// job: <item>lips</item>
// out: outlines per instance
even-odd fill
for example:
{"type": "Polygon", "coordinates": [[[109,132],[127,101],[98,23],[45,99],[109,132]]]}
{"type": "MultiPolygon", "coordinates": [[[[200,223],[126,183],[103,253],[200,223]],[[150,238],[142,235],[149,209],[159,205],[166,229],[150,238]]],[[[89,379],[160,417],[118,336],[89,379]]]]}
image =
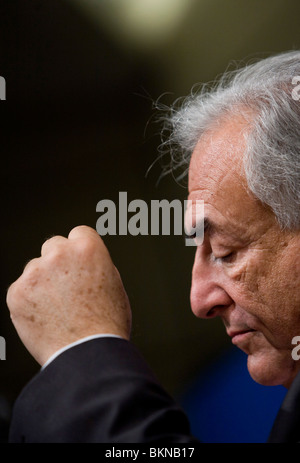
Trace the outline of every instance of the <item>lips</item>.
{"type": "Polygon", "coordinates": [[[233,344],[237,344],[243,341],[247,340],[248,337],[252,335],[250,334],[256,331],[252,329],[244,329],[242,330],[230,330],[228,331],[228,335],[232,338],[232,342],[233,344]]]}

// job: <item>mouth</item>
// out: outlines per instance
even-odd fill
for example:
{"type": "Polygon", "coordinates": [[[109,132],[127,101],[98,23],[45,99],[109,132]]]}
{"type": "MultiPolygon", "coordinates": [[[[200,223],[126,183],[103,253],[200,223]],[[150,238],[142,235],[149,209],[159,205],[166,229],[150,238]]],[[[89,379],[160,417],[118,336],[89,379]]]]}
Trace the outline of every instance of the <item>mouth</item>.
{"type": "Polygon", "coordinates": [[[228,335],[231,337],[233,345],[238,345],[239,343],[247,341],[250,336],[251,338],[252,334],[257,330],[251,329],[246,329],[248,330],[244,330],[228,331],[228,335]]]}

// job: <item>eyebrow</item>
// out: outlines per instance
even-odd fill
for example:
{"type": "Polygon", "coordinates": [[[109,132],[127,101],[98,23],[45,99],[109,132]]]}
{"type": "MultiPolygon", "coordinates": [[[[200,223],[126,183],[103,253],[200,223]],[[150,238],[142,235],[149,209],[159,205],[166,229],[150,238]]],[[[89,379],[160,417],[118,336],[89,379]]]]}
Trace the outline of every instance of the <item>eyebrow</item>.
{"type": "Polygon", "coordinates": [[[191,235],[186,234],[186,237],[193,238],[197,236],[199,236],[198,232],[201,227],[202,230],[202,221],[203,219],[203,231],[204,235],[207,234],[211,237],[212,236],[218,231],[218,226],[210,219],[206,217],[205,217],[199,221],[197,222],[195,227],[192,227],[197,230],[191,235]]]}
{"type": "Polygon", "coordinates": [[[210,235],[210,236],[214,234],[217,230],[217,225],[212,221],[209,218],[205,217],[204,216],[203,223],[203,227],[204,233],[206,233],[210,235]]]}
{"type": "Polygon", "coordinates": [[[248,240],[244,237],[244,238],[239,234],[238,236],[235,231],[232,231],[232,226],[230,230],[230,225],[228,225],[228,229],[226,229],[222,226],[207,217],[204,217],[203,222],[204,237],[206,233],[210,238],[217,234],[221,236],[226,236],[235,241],[241,243],[245,244],[248,240]]]}

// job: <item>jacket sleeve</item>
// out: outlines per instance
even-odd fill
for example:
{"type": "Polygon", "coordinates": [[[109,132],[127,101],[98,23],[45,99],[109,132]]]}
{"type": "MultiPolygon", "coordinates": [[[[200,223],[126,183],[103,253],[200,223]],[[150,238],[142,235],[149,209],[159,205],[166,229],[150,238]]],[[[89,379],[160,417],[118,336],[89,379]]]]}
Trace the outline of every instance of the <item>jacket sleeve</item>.
{"type": "Polygon", "coordinates": [[[182,410],[162,388],[133,344],[122,339],[101,338],[83,343],[68,350],[60,355],[42,371],[37,374],[23,390],[17,400],[14,407],[9,439],[11,443],[20,442],[43,443],[137,443],[197,443],[196,439],[191,436],[188,421],[182,410]]]}

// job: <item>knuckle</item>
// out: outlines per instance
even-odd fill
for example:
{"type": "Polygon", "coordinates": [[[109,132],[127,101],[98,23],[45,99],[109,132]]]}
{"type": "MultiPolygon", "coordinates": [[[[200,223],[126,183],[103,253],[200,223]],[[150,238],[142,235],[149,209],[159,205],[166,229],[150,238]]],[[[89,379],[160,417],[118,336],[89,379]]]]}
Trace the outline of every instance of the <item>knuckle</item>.
{"type": "Polygon", "coordinates": [[[11,313],[11,315],[14,315],[18,310],[18,309],[22,303],[22,301],[24,297],[24,289],[20,279],[19,279],[11,285],[8,289],[6,297],[6,302],[9,309],[11,313]]]}
{"type": "Polygon", "coordinates": [[[97,248],[97,247],[94,240],[89,238],[90,237],[86,237],[77,241],[76,246],[77,251],[81,256],[89,258],[90,257],[94,254],[97,248]]]}
{"type": "Polygon", "coordinates": [[[46,251],[51,243],[53,242],[53,238],[50,238],[46,240],[43,244],[41,248],[41,254],[43,255],[46,251]]]}
{"type": "Polygon", "coordinates": [[[34,287],[37,283],[40,275],[40,271],[39,258],[31,260],[27,263],[21,276],[14,282],[10,285],[7,291],[6,298],[6,302],[12,314],[13,313],[17,313],[20,308],[26,303],[28,302],[29,298],[30,292],[34,287]]]}
{"type": "Polygon", "coordinates": [[[9,308],[10,307],[13,305],[14,297],[14,287],[15,283],[12,283],[9,287],[6,294],[6,302],[9,308]]]}
{"type": "Polygon", "coordinates": [[[25,267],[23,273],[20,278],[20,282],[23,281],[28,281],[28,282],[32,281],[36,277],[40,270],[40,260],[39,258],[35,258],[35,259],[30,260],[25,267]]]}
{"type": "Polygon", "coordinates": [[[49,274],[49,272],[50,272],[57,268],[58,269],[63,266],[66,260],[66,253],[63,249],[56,247],[56,248],[52,250],[44,257],[43,262],[43,266],[45,270],[45,272],[49,274]]]}
{"type": "Polygon", "coordinates": [[[55,248],[61,245],[65,240],[66,239],[59,235],[51,237],[44,242],[41,248],[41,253],[42,255],[46,255],[49,252],[54,252],[52,251],[56,249],[55,248]]]}

